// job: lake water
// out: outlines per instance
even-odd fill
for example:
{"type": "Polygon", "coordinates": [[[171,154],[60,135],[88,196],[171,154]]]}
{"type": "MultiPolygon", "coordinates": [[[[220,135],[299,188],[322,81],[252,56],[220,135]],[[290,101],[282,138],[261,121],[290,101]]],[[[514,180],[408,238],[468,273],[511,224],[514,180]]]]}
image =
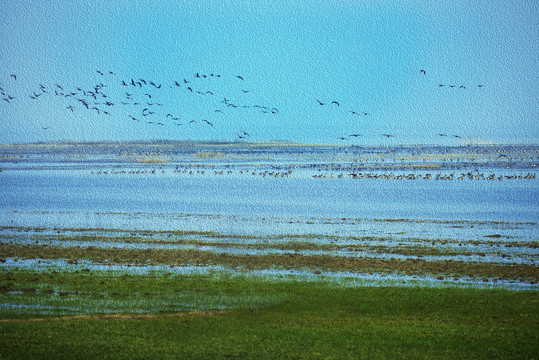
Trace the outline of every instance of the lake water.
{"type": "Polygon", "coordinates": [[[258,232],[279,233],[313,232],[320,233],[363,231],[375,234],[383,227],[389,232],[398,232],[407,227],[440,236],[455,226],[441,228],[435,221],[536,223],[539,217],[539,185],[534,172],[539,162],[539,147],[530,145],[455,147],[426,146],[378,148],[253,144],[166,143],[70,143],[0,146],[0,225],[145,228],[154,229],[218,230],[231,233],[258,232]],[[405,223],[371,222],[378,219],[392,219],[431,220],[418,227],[405,223]],[[362,220],[362,225],[351,227],[350,221],[336,224],[341,218],[362,220]],[[405,179],[412,174],[415,180],[405,179]]]}
{"type": "MultiPolygon", "coordinates": [[[[536,222],[539,214],[538,185],[536,180],[479,181],[389,180],[354,179],[348,178],[319,179],[305,176],[286,178],[260,177],[249,175],[179,175],[168,172],[164,174],[116,175],[93,175],[86,171],[53,171],[21,170],[17,171],[6,171],[0,174],[0,209],[2,216],[1,225],[9,225],[30,220],[33,214],[49,225],[57,226],[54,221],[68,222],[82,226],[95,226],[91,217],[101,213],[108,213],[112,222],[113,213],[190,214],[227,215],[245,217],[357,218],[362,219],[414,219],[525,222],[536,222]],[[46,220],[45,212],[51,216],[46,220]],[[62,213],[67,215],[62,221],[62,213]]],[[[158,217],[153,217],[153,227],[160,228],[158,217]]]]}

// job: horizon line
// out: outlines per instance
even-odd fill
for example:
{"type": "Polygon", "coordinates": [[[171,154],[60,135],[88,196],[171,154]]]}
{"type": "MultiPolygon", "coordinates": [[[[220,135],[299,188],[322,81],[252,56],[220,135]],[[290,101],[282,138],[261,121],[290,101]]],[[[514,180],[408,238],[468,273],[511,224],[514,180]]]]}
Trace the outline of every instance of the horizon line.
{"type": "Polygon", "coordinates": [[[148,144],[146,145],[175,144],[214,145],[248,145],[253,146],[268,145],[291,146],[312,146],[345,147],[412,147],[425,146],[430,147],[434,146],[449,147],[488,146],[539,146],[539,142],[528,143],[522,142],[509,143],[477,141],[461,141],[457,144],[424,143],[392,144],[349,144],[343,143],[339,144],[335,143],[312,143],[296,142],[284,140],[250,141],[210,140],[187,140],[165,139],[158,139],[144,140],[90,140],[86,141],[82,140],[60,140],[32,142],[8,143],[0,143],[0,147],[17,146],[62,145],[71,145],[84,144],[88,145],[92,144],[96,145],[121,144],[148,144]]]}

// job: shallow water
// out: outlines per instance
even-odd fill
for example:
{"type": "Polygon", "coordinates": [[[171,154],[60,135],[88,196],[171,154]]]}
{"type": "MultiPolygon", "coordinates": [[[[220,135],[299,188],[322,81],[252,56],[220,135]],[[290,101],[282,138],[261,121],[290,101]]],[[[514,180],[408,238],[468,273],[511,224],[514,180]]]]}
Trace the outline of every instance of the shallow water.
{"type": "MultiPolygon", "coordinates": [[[[148,241],[147,242],[92,240],[55,240],[54,238],[38,240],[32,237],[16,237],[14,238],[0,238],[0,244],[35,245],[43,245],[64,248],[75,247],[79,248],[124,249],[139,250],[154,249],[177,250],[193,250],[238,256],[250,255],[255,256],[293,254],[303,256],[322,256],[375,259],[394,259],[401,260],[420,259],[424,261],[452,261],[482,263],[515,264],[535,264],[539,254],[539,250],[520,246],[503,249],[503,257],[498,245],[494,248],[490,246],[469,246],[468,254],[458,254],[459,247],[453,247],[454,255],[427,255],[423,254],[415,255],[402,254],[394,250],[398,244],[382,243],[383,247],[373,248],[366,247],[359,249],[350,248],[336,249],[317,249],[312,247],[305,249],[286,249],[280,248],[276,245],[263,248],[253,248],[245,247],[245,243],[232,241],[232,246],[215,245],[211,240],[201,244],[164,243],[148,241]]],[[[417,243],[410,244],[402,241],[398,243],[400,249],[413,248],[417,243]]],[[[436,246],[424,246],[425,249],[439,249],[444,247],[436,244],[436,246]]],[[[343,245],[341,240],[339,245],[343,245]]]]}
{"type": "Polygon", "coordinates": [[[213,214],[243,216],[280,216],[370,218],[392,219],[396,218],[453,220],[534,222],[539,218],[538,182],[534,180],[519,180],[492,182],[471,181],[467,182],[443,181],[391,181],[360,179],[266,178],[205,175],[196,177],[155,175],[127,176],[93,176],[85,172],[74,171],[42,173],[38,171],[14,171],[0,173],[0,209],[3,213],[1,225],[8,225],[14,218],[10,214],[13,210],[24,211],[71,211],[71,216],[78,216],[84,224],[84,213],[108,212],[190,214],[213,214]]]}

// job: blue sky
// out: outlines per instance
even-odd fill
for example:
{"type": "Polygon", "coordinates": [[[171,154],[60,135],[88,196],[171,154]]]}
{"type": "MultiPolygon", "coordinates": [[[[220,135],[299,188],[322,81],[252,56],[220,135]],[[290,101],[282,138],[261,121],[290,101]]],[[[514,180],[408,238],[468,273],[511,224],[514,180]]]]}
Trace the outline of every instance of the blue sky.
{"type": "Polygon", "coordinates": [[[21,1],[1,0],[0,85],[3,94],[0,104],[0,143],[70,140],[144,140],[151,139],[253,141],[281,140],[312,143],[371,144],[422,143],[457,144],[463,140],[491,142],[538,142],[539,3],[535,1],[343,1],[140,1],[65,1],[21,1]],[[122,85],[132,79],[143,86],[122,85]],[[90,92],[99,86],[95,100],[90,92]]]}

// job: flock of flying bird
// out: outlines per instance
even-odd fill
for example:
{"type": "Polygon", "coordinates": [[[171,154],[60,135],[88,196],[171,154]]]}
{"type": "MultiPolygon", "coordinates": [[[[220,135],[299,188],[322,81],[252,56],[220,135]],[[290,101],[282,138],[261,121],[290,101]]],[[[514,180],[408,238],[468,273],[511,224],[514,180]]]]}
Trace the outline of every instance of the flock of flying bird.
{"type": "MultiPolygon", "coordinates": [[[[323,102],[316,98],[318,105],[323,106],[328,105],[332,105],[340,107],[340,103],[336,100],[332,100],[331,102],[323,102]]],[[[340,140],[348,140],[349,138],[362,136],[362,134],[354,133],[347,136],[341,136],[337,138],[340,140]]],[[[454,134],[450,135],[443,133],[438,133],[437,136],[442,137],[451,137],[457,139],[461,139],[463,138],[459,135],[454,134]]],[[[366,112],[358,112],[353,110],[347,111],[353,115],[362,116],[369,116],[370,114],[366,112]]],[[[466,90],[468,88],[464,85],[459,85],[459,86],[451,84],[452,85],[448,85],[448,88],[455,88],[462,89],[466,90]]],[[[386,133],[382,133],[381,136],[388,138],[396,137],[396,135],[386,133]]],[[[422,69],[419,72],[420,75],[426,75],[426,70],[422,69]]],[[[438,87],[441,88],[445,87],[447,85],[439,84],[438,87]]],[[[482,88],[484,84],[478,84],[477,87],[482,88]]]]}
{"type": "MultiPolygon", "coordinates": [[[[202,117],[186,119],[183,114],[176,114],[172,108],[160,102],[160,93],[166,90],[173,91],[180,91],[188,95],[218,98],[212,90],[201,89],[210,85],[203,82],[212,78],[225,80],[227,78],[218,74],[205,74],[197,73],[190,79],[172,80],[169,84],[165,84],[142,78],[120,79],[114,71],[105,72],[96,70],[99,79],[96,84],[89,87],[78,86],[71,88],[64,85],[56,84],[49,86],[39,84],[29,92],[28,97],[34,101],[39,101],[44,98],[50,97],[63,99],[65,111],[69,113],[75,113],[84,110],[91,111],[98,115],[111,115],[114,108],[123,107],[126,118],[134,122],[157,126],[193,126],[198,123],[213,129],[215,121],[202,117]],[[118,97],[118,93],[125,94],[118,97]]],[[[261,104],[247,105],[222,97],[218,104],[213,112],[216,116],[235,109],[248,109],[269,115],[275,115],[280,113],[278,108],[261,104]]],[[[4,103],[13,104],[18,100],[16,96],[9,92],[4,85],[0,83],[0,92],[4,103]]],[[[243,129],[237,129],[234,134],[239,139],[248,139],[251,135],[243,129]]],[[[232,80],[242,83],[246,81],[242,75],[235,75],[232,80]]],[[[18,79],[16,74],[12,74],[9,79],[14,82],[18,79]]],[[[241,94],[247,94],[251,91],[241,88],[241,94]]],[[[48,126],[41,129],[48,130],[48,126]]]]}
{"type": "MultiPolygon", "coordinates": [[[[159,93],[167,89],[179,90],[189,95],[218,98],[212,90],[202,89],[210,84],[204,81],[212,79],[222,79],[242,83],[247,83],[244,77],[240,75],[230,76],[223,76],[214,73],[206,74],[197,73],[189,80],[184,77],[180,80],[173,80],[165,84],[141,78],[120,79],[115,72],[96,70],[99,80],[95,85],[88,87],[77,86],[71,89],[66,86],[55,84],[51,86],[38,85],[27,95],[31,100],[38,101],[46,97],[52,96],[67,100],[65,111],[73,113],[81,109],[95,112],[99,115],[110,115],[114,107],[124,107],[127,111],[127,118],[131,121],[157,126],[171,125],[176,126],[191,126],[198,123],[213,128],[215,121],[211,121],[206,118],[184,119],[182,115],[175,114],[173,110],[158,101],[159,93]],[[110,80],[113,80],[114,96],[108,90],[110,80]],[[123,87],[122,92],[126,94],[117,99],[118,87],[123,87]]],[[[255,110],[267,115],[277,115],[281,113],[277,107],[258,104],[241,104],[226,97],[219,101],[220,107],[213,111],[214,115],[236,109],[248,109],[255,110]]],[[[10,104],[14,103],[17,97],[11,93],[0,82],[0,93],[2,97],[2,102],[10,104]]],[[[325,101],[315,99],[319,107],[329,106],[340,108],[341,104],[338,100],[325,101]]],[[[234,133],[237,139],[248,139],[251,135],[243,129],[236,129],[234,133]]],[[[370,117],[370,113],[364,111],[348,110],[349,116],[360,117],[370,117]]],[[[363,136],[357,132],[346,136],[341,136],[337,139],[346,140],[363,136]]],[[[447,85],[448,88],[466,89],[466,85],[447,85]]],[[[461,138],[461,136],[439,133],[438,136],[445,137],[461,138]]],[[[251,92],[242,86],[239,94],[245,95],[251,92]]],[[[15,83],[17,79],[17,74],[11,74],[9,81],[15,83]]],[[[392,134],[384,133],[379,134],[386,138],[396,137],[392,134]]],[[[419,74],[426,75],[426,71],[422,69],[419,74]]],[[[439,84],[439,89],[447,86],[443,84],[439,84]]],[[[44,131],[50,127],[42,127],[44,131]]],[[[479,89],[484,85],[478,84],[479,89]]]]}

